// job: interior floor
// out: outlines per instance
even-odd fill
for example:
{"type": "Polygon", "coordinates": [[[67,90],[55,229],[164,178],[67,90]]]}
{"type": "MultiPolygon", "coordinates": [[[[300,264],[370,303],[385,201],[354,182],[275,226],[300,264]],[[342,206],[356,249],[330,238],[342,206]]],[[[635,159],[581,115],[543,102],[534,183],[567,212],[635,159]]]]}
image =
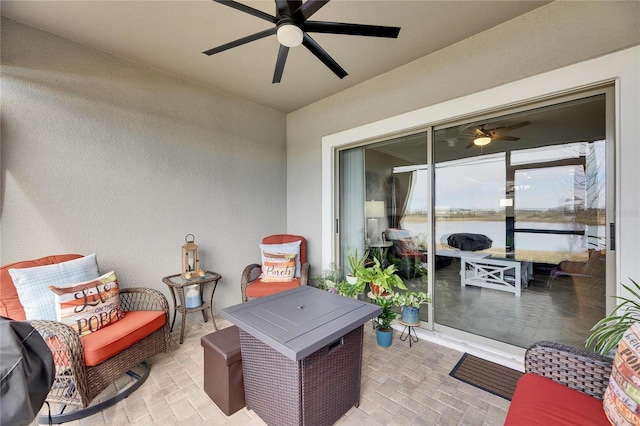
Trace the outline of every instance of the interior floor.
{"type": "MultiPolygon", "coordinates": [[[[432,296],[436,323],[509,344],[525,348],[538,341],[546,340],[559,342],[579,347],[583,347],[593,325],[606,315],[606,302],[604,273],[595,277],[561,276],[549,280],[548,271],[538,271],[534,268],[533,278],[522,290],[521,296],[517,297],[512,293],[492,289],[468,286],[462,288],[460,274],[460,259],[454,259],[453,263],[435,271],[435,292],[432,296]]],[[[409,289],[424,291],[426,287],[426,279],[408,281],[409,289]]],[[[426,309],[421,309],[421,320],[426,321],[426,309]]]]}

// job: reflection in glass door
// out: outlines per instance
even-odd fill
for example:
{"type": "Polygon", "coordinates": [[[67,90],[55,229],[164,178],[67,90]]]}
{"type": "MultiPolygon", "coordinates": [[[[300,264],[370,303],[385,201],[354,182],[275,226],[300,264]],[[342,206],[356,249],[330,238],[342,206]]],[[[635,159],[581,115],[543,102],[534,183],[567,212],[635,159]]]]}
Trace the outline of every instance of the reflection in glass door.
{"type": "MultiPolygon", "coordinates": [[[[427,214],[430,201],[428,187],[427,148],[427,134],[422,132],[368,145],[344,150],[339,152],[340,168],[339,182],[340,188],[339,204],[340,230],[340,258],[343,265],[347,265],[346,258],[348,253],[368,251],[370,260],[375,256],[385,265],[395,265],[406,286],[413,291],[428,291],[427,269],[428,243],[430,236],[427,214]]],[[[421,321],[428,321],[428,309],[420,309],[421,321]]]]}
{"type": "Polygon", "coordinates": [[[605,94],[593,96],[526,111],[438,129],[434,133],[435,240],[437,257],[442,259],[434,277],[434,307],[436,324],[517,346],[526,347],[538,340],[549,340],[582,346],[592,326],[605,315],[606,261],[607,150],[612,141],[606,141],[606,111],[605,94]]]}

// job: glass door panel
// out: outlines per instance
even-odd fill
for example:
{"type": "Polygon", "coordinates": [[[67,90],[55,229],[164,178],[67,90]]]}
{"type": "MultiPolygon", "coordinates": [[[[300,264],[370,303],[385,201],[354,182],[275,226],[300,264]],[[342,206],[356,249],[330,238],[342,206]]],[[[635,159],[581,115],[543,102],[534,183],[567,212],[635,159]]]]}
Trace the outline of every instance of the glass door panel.
{"type": "MultiPolygon", "coordinates": [[[[427,270],[428,241],[430,237],[427,213],[429,206],[427,155],[427,134],[423,132],[378,142],[364,147],[348,149],[340,152],[340,245],[342,265],[346,265],[346,254],[357,249],[359,254],[368,249],[370,261],[375,256],[385,265],[395,264],[407,288],[414,291],[428,291],[427,270]]],[[[420,309],[420,318],[427,322],[428,309],[420,309]]]]}
{"type": "Polygon", "coordinates": [[[434,133],[434,211],[436,255],[441,259],[434,276],[434,312],[436,328],[440,325],[524,348],[538,340],[551,340],[582,347],[592,325],[605,316],[606,200],[606,117],[605,94],[438,129],[434,133]]]}

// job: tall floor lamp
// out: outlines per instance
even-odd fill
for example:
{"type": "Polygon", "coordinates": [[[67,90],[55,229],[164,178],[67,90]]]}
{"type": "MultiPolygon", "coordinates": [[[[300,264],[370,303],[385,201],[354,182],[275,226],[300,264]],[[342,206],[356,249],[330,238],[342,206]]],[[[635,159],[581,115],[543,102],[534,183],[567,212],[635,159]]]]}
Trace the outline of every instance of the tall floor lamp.
{"type": "Polygon", "coordinates": [[[378,234],[378,219],[376,218],[384,217],[385,213],[385,208],[384,201],[365,201],[365,214],[367,218],[367,237],[368,241],[372,242],[376,242],[380,240],[380,236],[378,234]]]}

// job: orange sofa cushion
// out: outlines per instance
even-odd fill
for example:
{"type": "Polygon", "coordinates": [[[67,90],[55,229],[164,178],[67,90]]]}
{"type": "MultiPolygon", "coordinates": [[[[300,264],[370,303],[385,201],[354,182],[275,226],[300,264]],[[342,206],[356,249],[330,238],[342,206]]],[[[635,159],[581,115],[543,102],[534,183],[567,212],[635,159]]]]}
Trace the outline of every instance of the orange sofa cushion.
{"type": "Polygon", "coordinates": [[[125,316],[117,322],[88,335],[80,337],[84,348],[85,366],[95,366],[132,345],[161,328],[165,325],[166,317],[164,311],[130,311],[125,313],[125,316]]]}
{"type": "Polygon", "coordinates": [[[269,296],[277,293],[295,288],[300,287],[300,278],[296,278],[288,282],[265,282],[258,280],[253,281],[246,289],[246,295],[250,298],[259,298],[269,296]]]}
{"type": "Polygon", "coordinates": [[[22,268],[28,268],[55,264],[83,257],[81,254],[65,254],[61,255],[48,256],[38,259],[16,262],[11,264],[5,265],[0,268],[0,315],[6,317],[19,321],[26,320],[24,309],[20,301],[13,281],[8,271],[11,268],[19,269],[22,268]]]}
{"type": "Polygon", "coordinates": [[[509,426],[544,425],[564,426],[577,425],[585,426],[592,425],[610,425],[603,409],[603,402],[597,399],[541,376],[531,373],[526,373],[518,381],[504,425],[509,426]]]}

